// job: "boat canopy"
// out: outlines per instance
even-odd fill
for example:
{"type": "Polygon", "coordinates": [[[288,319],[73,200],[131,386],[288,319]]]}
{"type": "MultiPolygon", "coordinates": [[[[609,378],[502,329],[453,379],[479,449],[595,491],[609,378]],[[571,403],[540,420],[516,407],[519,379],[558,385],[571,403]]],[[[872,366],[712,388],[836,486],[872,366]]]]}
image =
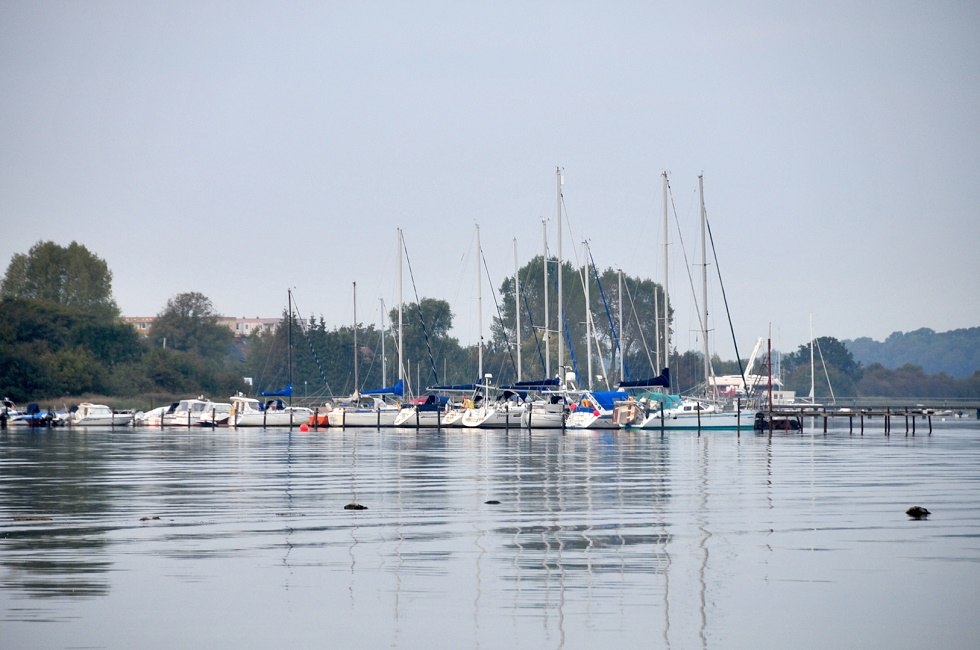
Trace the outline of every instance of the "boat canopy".
{"type": "Polygon", "coordinates": [[[277,391],[261,391],[258,395],[265,397],[288,397],[292,396],[293,392],[293,388],[291,384],[277,391]]]}
{"type": "Polygon", "coordinates": [[[623,381],[617,385],[621,388],[630,388],[649,387],[660,386],[670,388],[670,382],[669,368],[664,368],[661,374],[657,377],[637,380],[623,381]]]}
{"type": "Polygon", "coordinates": [[[629,395],[624,391],[602,391],[600,392],[591,392],[589,395],[599,407],[605,410],[610,410],[614,408],[615,402],[627,399],[629,395]]]}
{"type": "Polygon", "coordinates": [[[532,391],[548,391],[556,389],[560,386],[560,381],[558,377],[548,379],[528,380],[515,382],[502,388],[521,392],[532,391]]]}
{"type": "Polygon", "coordinates": [[[392,386],[370,390],[362,391],[362,395],[381,395],[390,394],[400,396],[404,394],[404,379],[400,379],[392,386]]]}

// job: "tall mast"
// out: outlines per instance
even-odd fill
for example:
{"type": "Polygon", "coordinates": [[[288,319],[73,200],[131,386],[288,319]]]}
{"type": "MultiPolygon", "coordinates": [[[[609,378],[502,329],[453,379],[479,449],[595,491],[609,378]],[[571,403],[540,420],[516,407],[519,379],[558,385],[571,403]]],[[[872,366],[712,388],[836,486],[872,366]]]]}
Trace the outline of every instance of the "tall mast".
{"type": "Polygon", "coordinates": [[[620,376],[620,381],[625,381],[625,362],[624,357],[623,334],[623,274],[622,269],[619,269],[618,278],[618,304],[619,352],[620,376]]]}
{"type": "Polygon", "coordinates": [[[382,363],[382,374],[381,385],[384,386],[387,384],[387,379],[386,360],[385,347],[386,329],[387,331],[386,323],[384,299],[380,298],[381,314],[381,341],[382,363]]]}
{"type": "Polygon", "coordinates": [[[482,320],[482,274],[480,266],[482,259],[482,250],[480,242],[480,233],[479,224],[476,224],[477,258],[477,266],[476,264],[477,278],[478,322],[478,369],[479,377],[483,379],[483,343],[482,320]]]}
{"type": "Polygon", "coordinates": [[[287,372],[288,400],[290,407],[292,403],[292,342],[292,310],[291,289],[287,289],[288,299],[287,334],[287,372]]]}
{"type": "Polygon", "coordinates": [[[668,288],[669,267],[668,260],[669,243],[668,245],[669,228],[668,205],[668,192],[669,188],[667,174],[665,170],[662,174],[662,200],[663,222],[664,254],[663,295],[663,326],[664,348],[664,366],[669,368],[671,364],[670,359],[670,344],[668,288]]]}
{"type": "Polygon", "coordinates": [[[813,330],[812,323],[812,314],[810,314],[810,340],[809,344],[810,350],[810,384],[809,399],[811,404],[815,403],[815,375],[814,352],[813,330]]]}
{"type": "Polygon", "coordinates": [[[398,277],[398,366],[397,375],[398,379],[403,379],[404,375],[403,350],[404,350],[403,341],[403,257],[404,248],[403,231],[398,227],[398,264],[399,268],[398,277]]]}
{"type": "Polygon", "coordinates": [[[590,391],[593,389],[592,347],[592,337],[590,299],[590,278],[589,269],[590,254],[588,241],[583,241],[585,262],[584,263],[584,284],[585,306],[586,332],[587,365],[588,373],[588,380],[587,384],[590,391]]]}
{"type": "Polygon", "coordinates": [[[354,356],[353,360],[354,374],[354,392],[355,394],[359,393],[358,355],[357,334],[357,318],[356,314],[357,310],[356,303],[356,281],[353,281],[353,350],[354,356]]]}
{"type": "Polygon", "coordinates": [[[564,361],[563,357],[564,349],[563,329],[564,323],[562,277],[563,273],[562,262],[562,190],[563,180],[560,167],[556,167],[556,184],[557,188],[556,207],[557,231],[557,321],[558,343],[558,354],[557,363],[560,380],[564,382],[564,361]]]}
{"type": "Polygon", "coordinates": [[[707,244],[706,239],[706,216],[703,195],[703,175],[699,175],[699,188],[701,232],[702,276],[702,328],[704,363],[705,391],[707,395],[710,390],[710,364],[708,340],[708,304],[707,271],[708,261],[706,255],[707,244]]]}
{"type": "Polygon", "coordinates": [[[550,377],[550,324],[548,292],[548,271],[549,258],[547,228],[547,220],[542,217],[543,235],[543,288],[544,310],[544,329],[543,329],[545,341],[545,362],[544,377],[550,377]]]}
{"type": "Polygon", "coordinates": [[[513,241],[514,251],[514,255],[515,275],[514,279],[515,311],[515,335],[517,350],[517,380],[522,381],[522,364],[521,341],[520,297],[520,290],[518,260],[517,245],[517,240],[515,237],[513,241]]]}

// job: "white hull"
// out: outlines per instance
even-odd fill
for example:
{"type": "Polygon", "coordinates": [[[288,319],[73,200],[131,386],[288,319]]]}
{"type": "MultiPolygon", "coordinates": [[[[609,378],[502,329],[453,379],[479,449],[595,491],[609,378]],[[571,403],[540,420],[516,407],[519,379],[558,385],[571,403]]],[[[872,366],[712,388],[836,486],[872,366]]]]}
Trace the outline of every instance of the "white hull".
{"type": "Polygon", "coordinates": [[[336,408],[328,414],[329,427],[393,427],[400,410],[396,408],[386,409],[356,409],[336,408]]]}
{"type": "Polygon", "coordinates": [[[97,416],[85,417],[75,420],[71,420],[71,426],[127,426],[133,422],[133,414],[115,414],[111,416],[97,416]]]}
{"type": "Polygon", "coordinates": [[[102,426],[106,427],[121,426],[126,426],[132,423],[134,418],[134,413],[121,413],[113,412],[111,408],[105,405],[83,403],[69,416],[69,424],[73,426],[102,426]]]}
{"type": "Polygon", "coordinates": [[[613,422],[611,411],[603,413],[603,412],[596,413],[590,410],[582,409],[578,409],[570,414],[567,419],[565,426],[569,429],[621,429],[620,425],[613,422]]]}
{"type": "Polygon", "coordinates": [[[234,427],[297,427],[308,423],[312,413],[310,409],[302,407],[289,407],[282,411],[248,412],[235,414],[234,427]]]}
{"type": "Polygon", "coordinates": [[[393,422],[393,426],[413,428],[442,428],[450,426],[459,426],[458,421],[462,414],[452,410],[448,411],[444,409],[418,411],[413,407],[402,408],[393,422]]]}
{"type": "Polygon", "coordinates": [[[555,405],[549,404],[532,403],[525,406],[521,421],[523,428],[530,428],[539,429],[546,428],[565,428],[566,417],[564,404],[559,404],[555,405]]]}
{"type": "Polygon", "coordinates": [[[518,428],[522,427],[523,406],[517,406],[509,404],[501,406],[493,405],[467,409],[460,420],[463,427],[480,428],[518,428]]]}

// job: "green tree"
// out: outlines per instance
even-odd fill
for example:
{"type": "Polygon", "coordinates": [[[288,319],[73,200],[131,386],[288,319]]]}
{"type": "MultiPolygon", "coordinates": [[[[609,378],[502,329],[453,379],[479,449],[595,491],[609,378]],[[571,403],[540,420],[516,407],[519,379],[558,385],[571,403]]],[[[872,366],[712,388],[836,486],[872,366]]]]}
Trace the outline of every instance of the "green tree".
{"type": "MultiPolygon", "coordinates": [[[[852,397],[857,395],[857,386],[864,372],[862,367],[843,343],[834,337],[821,337],[814,340],[814,357],[813,380],[815,397],[822,399],[830,397],[852,397]]],[[[811,380],[810,355],[810,344],[799,345],[798,351],[784,356],[782,362],[783,383],[786,389],[795,391],[799,394],[808,394],[811,380]]]]}
{"type": "MultiPolygon", "coordinates": [[[[619,380],[620,354],[624,357],[627,378],[647,377],[661,372],[655,357],[658,346],[661,351],[660,367],[667,365],[663,352],[664,295],[661,286],[652,281],[628,276],[620,277],[619,271],[610,268],[601,273],[597,282],[595,268],[590,265],[587,274],[566,262],[562,264],[562,292],[564,323],[558,328],[557,259],[548,262],[549,279],[547,287],[550,337],[551,375],[556,372],[558,343],[557,332],[563,331],[564,365],[575,365],[581,378],[585,376],[589,344],[592,349],[594,373],[599,374],[603,365],[611,381],[619,380]],[[586,341],[585,287],[588,282],[589,310],[594,328],[593,341],[586,341]],[[619,304],[623,306],[621,323],[619,316],[619,304]]],[[[525,375],[544,375],[546,362],[544,322],[545,289],[543,256],[537,256],[519,270],[521,297],[521,341],[522,365],[525,375]]],[[[491,324],[493,350],[509,359],[513,353],[514,331],[516,326],[514,277],[507,277],[500,286],[501,316],[491,324]]],[[[511,364],[507,360],[501,366],[506,368],[511,364]]]]}
{"type": "MultiPolygon", "coordinates": [[[[402,338],[404,346],[402,357],[406,365],[402,373],[408,375],[408,383],[420,392],[427,385],[451,382],[445,374],[455,374],[462,355],[457,339],[449,336],[453,322],[453,315],[449,303],[443,300],[422,297],[419,303],[404,304],[402,311],[402,338]],[[416,386],[420,382],[423,386],[416,386]]],[[[389,333],[394,344],[387,348],[389,356],[396,361],[388,364],[390,368],[397,368],[398,308],[389,311],[391,327],[389,333]]],[[[397,370],[391,374],[397,376],[397,370]]]]}
{"type": "Polygon", "coordinates": [[[186,352],[190,352],[207,359],[218,360],[224,359],[228,354],[233,335],[230,329],[219,324],[218,317],[209,298],[198,292],[189,292],[176,295],[169,300],[164,310],[158,314],[147,337],[153,346],[186,352]]]}
{"type": "Polygon", "coordinates": [[[60,304],[90,315],[106,318],[118,316],[119,310],[112,296],[111,284],[112,274],[105,261],[93,254],[83,245],[73,242],[67,248],[48,241],[35,244],[26,255],[18,254],[14,255],[0,284],[0,295],[7,297],[18,297],[36,301],[60,304]]]}

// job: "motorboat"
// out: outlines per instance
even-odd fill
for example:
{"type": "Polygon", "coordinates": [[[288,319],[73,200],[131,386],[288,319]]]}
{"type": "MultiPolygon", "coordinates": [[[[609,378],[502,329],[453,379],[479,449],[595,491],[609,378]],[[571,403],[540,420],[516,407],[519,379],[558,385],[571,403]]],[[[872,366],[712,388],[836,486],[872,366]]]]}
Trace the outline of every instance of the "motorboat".
{"type": "Polygon", "coordinates": [[[178,402],[175,408],[164,413],[162,420],[162,425],[166,427],[187,427],[199,425],[200,418],[210,401],[205,399],[203,395],[196,398],[183,399],[178,402]]]}
{"type": "Polygon", "coordinates": [[[229,424],[232,406],[230,402],[208,402],[202,411],[198,423],[202,426],[208,426],[212,427],[225,426],[229,424]]]}
{"type": "Polygon", "coordinates": [[[327,415],[329,426],[336,427],[388,427],[395,426],[395,421],[402,409],[400,404],[387,401],[382,395],[356,393],[349,398],[340,402],[327,415]]]}
{"type": "Polygon", "coordinates": [[[128,426],[134,421],[134,413],[130,411],[115,411],[107,405],[88,403],[81,403],[70,408],[68,421],[71,426],[128,426]]]}
{"type": "Polygon", "coordinates": [[[268,427],[299,426],[307,424],[312,414],[311,408],[286,405],[281,398],[275,397],[262,402],[257,399],[238,394],[230,398],[231,408],[229,414],[229,426],[240,427],[268,427]]]}

